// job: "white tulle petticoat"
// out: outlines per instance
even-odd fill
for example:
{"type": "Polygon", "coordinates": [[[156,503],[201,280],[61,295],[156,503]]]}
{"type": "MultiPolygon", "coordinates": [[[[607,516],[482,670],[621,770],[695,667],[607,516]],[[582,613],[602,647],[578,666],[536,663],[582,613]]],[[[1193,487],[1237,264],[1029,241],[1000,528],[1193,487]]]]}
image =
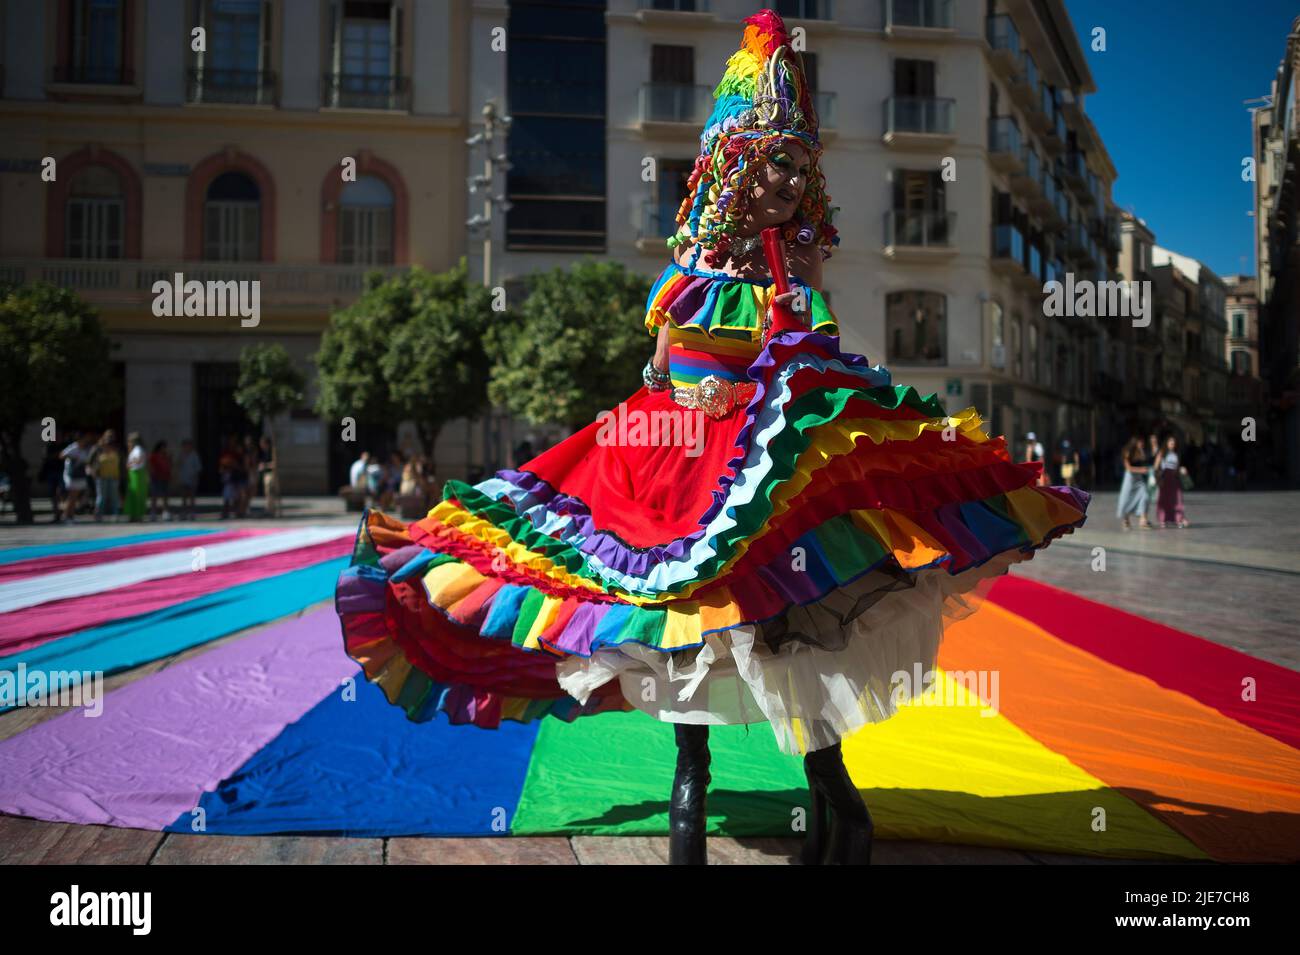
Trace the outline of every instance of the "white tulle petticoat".
{"type": "Polygon", "coordinates": [[[913,674],[934,668],[945,625],[973,614],[983,600],[977,586],[1005,573],[1009,565],[1032,557],[1032,552],[1008,551],[956,576],[938,567],[917,572],[914,587],[888,593],[849,621],[844,612],[864,595],[883,590],[882,576],[869,574],[807,606],[790,608],[784,616],[790,629],[814,636],[811,642],[788,640],[774,653],[763,639],[763,624],[749,624],[709,633],[702,647],[669,653],[636,643],[596,651],[589,657],[571,656],[556,665],[560,687],[583,703],[595,688],[617,678],[626,700],[653,717],[668,722],[699,724],[733,724],[770,723],[781,751],[794,756],[829,746],[867,724],[882,722],[925,687],[914,687],[913,674]]]}

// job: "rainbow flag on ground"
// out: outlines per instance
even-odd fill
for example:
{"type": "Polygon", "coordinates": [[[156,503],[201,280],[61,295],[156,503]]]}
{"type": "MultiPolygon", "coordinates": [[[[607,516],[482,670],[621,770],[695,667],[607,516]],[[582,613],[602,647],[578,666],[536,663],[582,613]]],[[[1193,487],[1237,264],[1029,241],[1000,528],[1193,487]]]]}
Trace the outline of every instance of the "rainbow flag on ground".
{"type": "MultiPolygon", "coordinates": [[[[944,706],[916,700],[893,718],[845,741],[845,760],[872,810],[880,836],[1114,857],[1300,862],[1300,674],[1194,636],[1014,575],[999,579],[981,610],[947,630],[934,689],[944,706]]],[[[408,721],[343,653],[337,615],[326,607],[263,628],[108,693],[97,719],[71,710],[0,741],[0,812],[56,821],[214,834],[331,833],[356,836],[664,834],[675,752],[667,727],[638,712],[611,712],[566,723],[553,719],[492,729],[408,721]]],[[[351,533],[332,528],[286,531],[185,532],[0,555],[0,675],[27,666],[121,669],[293,613],[329,596],[351,545],[351,533]],[[187,569],[197,546],[208,562],[201,573],[187,569]]],[[[807,797],[800,761],[780,753],[767,726],[713,727],[710,832],[733,836],[793,836],[791,821],[807,797]]]]}

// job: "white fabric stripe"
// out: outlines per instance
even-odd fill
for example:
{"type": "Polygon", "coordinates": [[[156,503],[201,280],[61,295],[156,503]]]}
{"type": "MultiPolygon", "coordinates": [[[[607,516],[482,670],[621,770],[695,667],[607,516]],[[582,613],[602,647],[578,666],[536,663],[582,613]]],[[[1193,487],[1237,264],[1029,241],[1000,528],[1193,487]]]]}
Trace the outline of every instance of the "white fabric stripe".
{"type": "Polygon", "coordinates": [[[120,588],[143,581],[191,573],[195,556],[192,551],[201,547],[206,566],[223,565],[317,544],[352,535],[352,531],[342,527],[309,526],[301,528],[203,546],[200,539],[177,539],[177,550],[135,558],[82,567],[0,585],[0,614],[57,600],[90,595],[120,588]]]}

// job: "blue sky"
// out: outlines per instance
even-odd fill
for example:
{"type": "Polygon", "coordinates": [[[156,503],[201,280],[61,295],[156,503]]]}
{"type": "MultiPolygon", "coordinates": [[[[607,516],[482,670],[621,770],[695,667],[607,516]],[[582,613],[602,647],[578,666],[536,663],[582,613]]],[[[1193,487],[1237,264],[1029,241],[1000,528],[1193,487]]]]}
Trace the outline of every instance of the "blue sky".
{"type": "Polygon", "coordinates": [[[1112,192],[1115,203],[1143,218],[1155,234],[1157,244],[1202,261],[1220,275],[1255,272],[1252,232],[1252,184],[1241,181],[1241,158],[1251,155],[1249,115],[1243,101],[1265,95],[1284,52],[1287,33],[1300,8],[1296,0],[1065,0],[1098,91],[1086,97],[1085,105],[1119,173],[1112,192]],[[1094,27],[1106,29],[1106,52],[1093,52],[1091,38],[1094,27]]]}

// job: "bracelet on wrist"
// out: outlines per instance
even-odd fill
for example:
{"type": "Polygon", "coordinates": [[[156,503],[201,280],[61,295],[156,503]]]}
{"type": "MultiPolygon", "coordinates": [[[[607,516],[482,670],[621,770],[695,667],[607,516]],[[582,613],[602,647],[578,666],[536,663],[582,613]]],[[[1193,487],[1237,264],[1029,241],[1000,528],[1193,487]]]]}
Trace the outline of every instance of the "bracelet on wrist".
{"type": "Polygon", "coordinates": [[[671,379],[669,372],[661,371],[653,366],[653,357],[648,359],[643,371],[643,381],[646,387],[651,390],[664,390],[669,387],[671,379]]]}

